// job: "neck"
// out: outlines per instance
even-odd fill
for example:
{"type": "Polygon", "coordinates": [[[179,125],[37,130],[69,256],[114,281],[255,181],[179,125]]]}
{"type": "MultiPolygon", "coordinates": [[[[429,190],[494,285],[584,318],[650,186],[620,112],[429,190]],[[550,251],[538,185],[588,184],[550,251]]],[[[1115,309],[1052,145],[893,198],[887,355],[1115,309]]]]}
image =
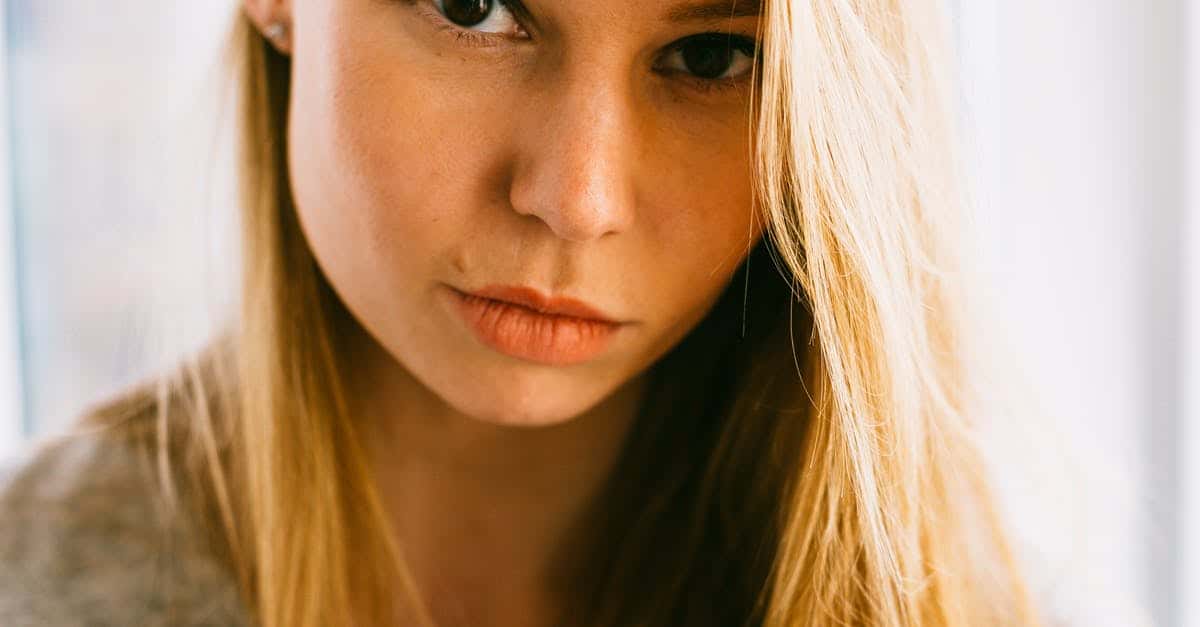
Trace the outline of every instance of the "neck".
{"type": "Polygon", "coordinates": [[[557,624],[566,601],[560,586],[594,531],[587,514],[613,470],[645,394],[646,375],[630,381],[586,413],[560,424],[544,427],[512,427],[483,422],[455,410],[410,375],[374,341],[367,338],[355,351],[354,394],[367,414],[368,444],[380,493],[405,555],[406,562],[438,624],[484,626],[557,624]]]}

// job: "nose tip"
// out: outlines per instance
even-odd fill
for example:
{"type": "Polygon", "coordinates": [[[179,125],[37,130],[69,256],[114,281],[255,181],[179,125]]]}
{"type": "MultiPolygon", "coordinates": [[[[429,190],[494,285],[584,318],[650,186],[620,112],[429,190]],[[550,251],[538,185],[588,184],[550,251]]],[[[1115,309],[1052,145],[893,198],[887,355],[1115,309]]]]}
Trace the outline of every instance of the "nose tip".
{"type": "MultiPolygon", "coordinates": [[[[556,180],[550,180],[550,175],[544,175],[544,180],[536,184],[538,192],[522,198],[515,198],[513,204],[517,213],[534,217],[544,223],[559,238],[575,242],[585,242],[627,229],[631,221],[630,201],[622,191],[624,181],[618,180],[620,167],[602,163],[587,167],[565,167],[556,180]]],[[[604,159],[604,155],[594,154],[591,159],[604,159]]]]}

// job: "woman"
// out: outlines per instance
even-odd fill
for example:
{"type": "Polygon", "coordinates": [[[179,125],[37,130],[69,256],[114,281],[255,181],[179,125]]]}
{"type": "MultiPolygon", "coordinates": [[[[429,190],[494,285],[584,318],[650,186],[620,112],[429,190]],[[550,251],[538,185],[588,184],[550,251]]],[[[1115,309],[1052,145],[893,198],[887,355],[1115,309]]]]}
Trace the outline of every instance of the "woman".
{"type": "Polygon", "coordinates": [[[243,276],[240,316],[210,348],[180,369],[88,414],[89,431],[38,453],[6,487],[9,580],[2,579],[9,616],[47,623],[322,625],[881,625],[1036,625],[974,446],[954,246],[958,196],[943,7],[933,0],[676,0],[579,3],[542,0],[245,0],[232,39],[242,104],[243,276]]]}

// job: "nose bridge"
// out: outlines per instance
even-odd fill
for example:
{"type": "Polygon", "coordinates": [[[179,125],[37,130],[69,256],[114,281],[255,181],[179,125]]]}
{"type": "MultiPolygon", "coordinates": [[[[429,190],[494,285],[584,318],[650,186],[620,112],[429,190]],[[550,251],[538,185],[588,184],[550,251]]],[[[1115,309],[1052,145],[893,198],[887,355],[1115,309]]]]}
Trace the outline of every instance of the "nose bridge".
{"type": "Polygon", "coordinates": [[[628,79],[615,68],[603,68],[598,60],[570,70],[565,61],[557,65],[556,75],[525,110],[527,129],[511,194],[512,205],[519,213],[537,216],[561,238],[574,241],[585,241],[628,228],[633,216],[633,172],[637,138],[628,79]]]}

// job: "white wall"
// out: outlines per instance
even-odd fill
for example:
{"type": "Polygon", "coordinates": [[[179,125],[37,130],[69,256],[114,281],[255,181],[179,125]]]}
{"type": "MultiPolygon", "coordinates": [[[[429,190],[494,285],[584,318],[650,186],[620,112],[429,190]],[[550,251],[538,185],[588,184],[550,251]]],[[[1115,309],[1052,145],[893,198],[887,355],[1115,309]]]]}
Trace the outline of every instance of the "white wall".
{"type": "Polygon", "coordinates": [[[1184,292],[1182,318],[1185,322],[1183,341],[1183,377],[1184,407],[1179,452],[1182,478],[1180,527],[1181,531],[1180,626],[1200,627],[1200,42],[1200,7],[1192,3],[1183,22],[1187,29],[1185,63],[1186,72],[1184,109],[1186,113],[1185,208],[1183,256],[1184,292]]]}
{"type": "Polygon", "coordinates": [[[1179,532],[1174,503],[1175,438],[1178,426],[1178,231],[1182,188],[1178,138],[1180,118],[1180,0],[960,0],[960,31],[967,92],[976,136],[972,147],[980,206],[974,224],[978,267],[990,287],[989,304],[1009,328],[997,329],[998,343],[1011,347],[1046,414],[1061,421],[1067,444],[1087,475],[1072,487],[1088,527],[1062,530],[1063,546],[1041,547],[1079,566],[1060,581],[1063,602],[1091,625],[1122,625],[1106,607],[1113,591],[1128,591],[1151,610],[1158,625],[1183,625],[1174,614],[1174,542],[1179,532]]]}
{"type": "MultiPolygon", "coordinates": [[[[230,0],[196,2],[132,0],[80,3],[75,0],[4,0],[11,21],[4,63],[11,79],[3,122],[12,139],[1,143],[12,156],[19,288],[16,298],[23,332],[21,362],[27,430],[38,436],[73,422],[85,408],[171,362],[183,350],[198,346],[221,315],[225,299],[208,245],[225,239],[222,218],[233,213],[227,197],[230,154],[213,145],[218,126],[216,49],[235,4],[230,0]]],[[[15,292],[6,286],[4,232],[0,230],[0,381],[16,380],[5,373],[4,299],[15,292]]]]}
{"type": "MultiPolygon", "coordinates": [[[[24,412],[22,398],[20,363],[20,344],[16,279],[16,246],[10,177],[8,86],[7,64],[0,62],[0,458],[13,453],[23,441],[24,412]]],[[[6,32],[5,13],[0,6],[0,51],[6,50],[6,32]]]]}

